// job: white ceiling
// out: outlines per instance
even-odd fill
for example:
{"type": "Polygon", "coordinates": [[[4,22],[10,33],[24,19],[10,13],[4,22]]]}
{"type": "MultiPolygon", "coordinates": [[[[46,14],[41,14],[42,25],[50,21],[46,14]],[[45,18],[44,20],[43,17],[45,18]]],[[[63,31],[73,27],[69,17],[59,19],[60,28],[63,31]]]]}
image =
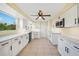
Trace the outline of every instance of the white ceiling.
{"type": "Polygon", "coordinates": [[[47,20],[54,16],[61,10],[62,10],[62,9],[65,5],[65,3],[17,3],[16,5],[19,7],[27,14],[32,17],[32,18],[34,21],[36,17],[31,16],[32,15],[36,15],[38,11],[38,10],[42,10],[44,14],[51,14],[51,17],[47,17],[44,19],[48,19],[47,20]]]}

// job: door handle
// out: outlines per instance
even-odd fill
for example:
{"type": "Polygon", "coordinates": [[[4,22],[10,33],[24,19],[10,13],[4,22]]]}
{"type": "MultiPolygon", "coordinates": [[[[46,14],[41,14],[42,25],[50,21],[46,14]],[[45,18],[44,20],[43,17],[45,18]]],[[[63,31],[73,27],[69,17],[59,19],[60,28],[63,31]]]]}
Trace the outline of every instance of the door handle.
{"type": "Polygon", "coordinates": [[[21,41],[19,41],[19,44],[21,44],[21,41]]]}

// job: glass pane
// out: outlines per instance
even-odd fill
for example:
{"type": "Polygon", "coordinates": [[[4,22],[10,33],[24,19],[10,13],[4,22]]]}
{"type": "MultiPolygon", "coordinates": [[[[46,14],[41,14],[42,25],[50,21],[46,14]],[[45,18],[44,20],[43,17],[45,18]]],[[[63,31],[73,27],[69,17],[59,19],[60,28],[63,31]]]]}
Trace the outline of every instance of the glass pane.
{"type": "Polygon", "coordinates": [[[16,28],[16,19],[13,17],[9,15],[4,12],[0,11],[0,31],[7,30],[15,30],[16,28]]]}

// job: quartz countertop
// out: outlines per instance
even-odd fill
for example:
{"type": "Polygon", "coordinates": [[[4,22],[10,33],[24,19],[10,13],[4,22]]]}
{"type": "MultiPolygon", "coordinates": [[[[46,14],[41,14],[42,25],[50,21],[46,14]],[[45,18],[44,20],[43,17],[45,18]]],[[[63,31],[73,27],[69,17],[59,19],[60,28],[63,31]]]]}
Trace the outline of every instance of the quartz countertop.
{"type": "Polygon", "coordinates": [[[69,38],[67,39],[77,44],[79,44],[79,37],[78,37],[74,35],[66,35],[62,34],[62,36],[69,38]]]}
{"type": "Polygon", "coordinates": [[[17,33],[8,35],[0,36],[0,42],[1,42],[12,39],[13,38],[26,34],[30,32],[31,31],[26,31],[28,32],[17,33]]]}

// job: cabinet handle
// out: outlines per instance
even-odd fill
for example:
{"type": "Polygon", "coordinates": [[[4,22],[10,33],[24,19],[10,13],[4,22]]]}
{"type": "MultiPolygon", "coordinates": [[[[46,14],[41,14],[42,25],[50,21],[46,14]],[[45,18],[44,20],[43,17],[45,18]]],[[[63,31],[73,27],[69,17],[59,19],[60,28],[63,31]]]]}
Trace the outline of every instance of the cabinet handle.
{"type": "Polygon", "coordinates": [[[59,39],[62,40],[63,42],[63,39],[59,39]]]}
{"type": "Polygon", "coordinates": [[[74,46],[74,48],[79,49],[78,47],[74,46]]]}
{"type": "Polygon", "coordinates": [[[76,17],[75,19],[75,25],[76,23],[76,17]]]}
{"type": "Polygon", "coordinates": [[[3,44],[0,45],[2,46],[4,46],[9,43],[7,42],[3,44]]]}
{"type": "Polygon", "coordinates": [[[20,37],[23,38],[23,36],[20,37]]]}
{"type": "Polygon", "coordinates": [[[68,54],[69,52],[69,48],[65,47],[65,50],[68,54]]]}
{"type": "Polygon", "coordinates": [[[66,48],[65,46],[65,50],[66,52],[66,48]]]}
{"type": "Polygon", "coordinates": [[[69,48],[67,48],[67,53],[69,53],[69,48]]]}
{"type": "Polygon", "coordinates": [[[17,40],[19,39],[14,39],[17,40]]]}
{"type": "Polygon", "coordinates": [[[19,41],[19,44],[21,44],[21,41],[19,41]]]}
{"type": "Polygon", "coordinates": [[[79,16],[78,18],[78,25],[79,23],[79,16]]]}
{"type": "Polygon", "coordinates": [[[10,50],[12,51],[12,46],[10,46],[10,50]]]}

